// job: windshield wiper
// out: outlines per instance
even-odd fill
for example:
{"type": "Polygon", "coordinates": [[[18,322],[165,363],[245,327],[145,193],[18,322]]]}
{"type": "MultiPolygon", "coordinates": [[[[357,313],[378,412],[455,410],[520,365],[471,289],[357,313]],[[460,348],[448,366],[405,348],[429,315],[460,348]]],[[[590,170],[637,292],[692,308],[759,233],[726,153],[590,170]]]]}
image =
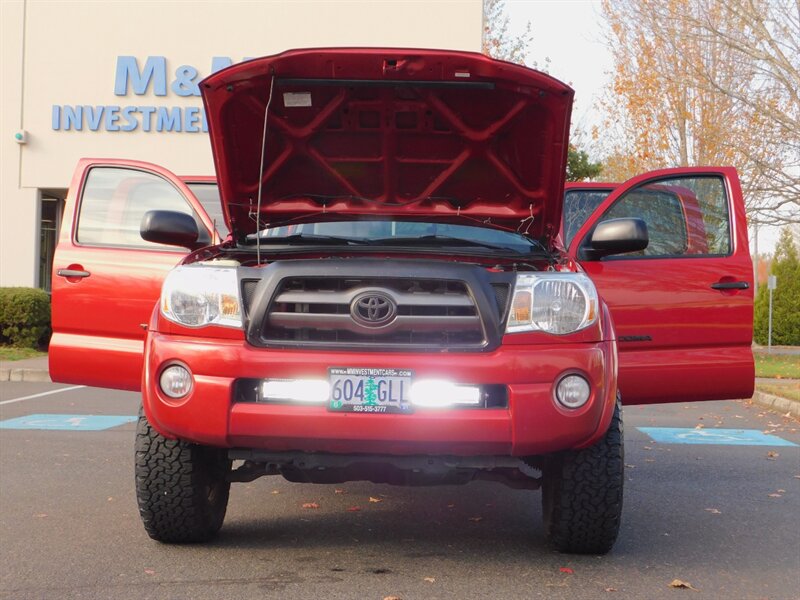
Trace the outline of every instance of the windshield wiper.
{"type": "MultiPolygon", "coordinates": [[[[259,239],[261,245],[335,245],[339,246],[358,245],[366,245],[371,242],[362,239],[323,235],[309,234],[295,234],[287,236],[277,236],[275,237],[263,236],[259,239]]],[[[256,244],[256,234],[251,234],[246,237],[247,244],[256,244]]]]}
{"type": "Polygon", "coordinates": [[[402,238],[398,237],[383,238],[372,240],[369,243],[373,245],[399,245],[432,246],[431,242],[444,242],[440,245],[455,246],[462,246],[486,248],[497,251],[511,251],[523,254],[523,252],[510,247],[500,245],[485,243],[467,239],[442,235],[423,235],[425,236],[407,237],[402,238]]]}

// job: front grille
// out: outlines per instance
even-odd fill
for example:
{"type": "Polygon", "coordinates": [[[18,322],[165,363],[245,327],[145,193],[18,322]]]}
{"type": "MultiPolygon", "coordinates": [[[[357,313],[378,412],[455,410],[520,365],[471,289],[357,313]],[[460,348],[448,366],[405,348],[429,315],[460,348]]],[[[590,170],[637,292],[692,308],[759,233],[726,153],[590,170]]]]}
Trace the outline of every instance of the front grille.
{"type": "Polygon", "coordinates": [[[359,277],[287,277],[281,281],[273,295],[263,322],[262,339],[267,343],[280,343],[394,347],[455,348],[480,348],[486,344],[486,337],[479,311],[467,285],[461,281],[408,278],[359,277]],[[356,298],[375,293],[391,300],[397,312],[388,324],[378,326],[368,326],[354,318],[351,309],[356,298]]]}

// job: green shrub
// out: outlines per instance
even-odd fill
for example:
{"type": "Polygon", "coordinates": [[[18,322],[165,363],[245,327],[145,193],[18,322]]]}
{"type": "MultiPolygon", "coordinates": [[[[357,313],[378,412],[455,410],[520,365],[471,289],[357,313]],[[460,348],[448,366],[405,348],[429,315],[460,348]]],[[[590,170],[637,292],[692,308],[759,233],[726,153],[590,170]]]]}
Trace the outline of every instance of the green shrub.
{"type": "MultiPolygon", "coordinates": [[[[773,331],[772,344],[777,345],[800,345],[800,258],[797,248],[792,239],[791,233],[788,227],[782,230],[773,259],[771,274],[777,275],[777,286],[773,293],[773,331]]],[[[768,325],[769,293],[766,285],[761,285],[755,300],[754,321],[754,338],[759,344],[768,345],[768,325]]]]}
{"type": "Polygon", "coordinates": [[[18,287],[0,288],[0,343],[21,347],[37,347],[46,344],[49,338],[51,318],[50,305],[50,299],[47,293],[39,289],[18,287]]]}

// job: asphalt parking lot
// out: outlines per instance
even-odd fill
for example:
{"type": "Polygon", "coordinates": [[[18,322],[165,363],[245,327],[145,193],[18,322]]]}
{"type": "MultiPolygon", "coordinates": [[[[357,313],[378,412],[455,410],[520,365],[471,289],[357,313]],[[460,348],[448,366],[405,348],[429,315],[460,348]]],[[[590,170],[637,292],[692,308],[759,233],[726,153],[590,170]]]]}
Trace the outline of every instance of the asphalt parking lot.
{"type": "Polygon", "coordinates": [[[740,401],[625,408],[627,477],[624,516],[620,538],[610,555],[577,557],[557,554],[544,543],[538,492],[514,490],[485,481],[460,487],[402,488],[358,482],[333,487],[295,484],[273,477],[233,486],[225,525],[217,541],[203,546],[169,546],[150,541],[139,522],[133,490],[133,442],[138,395],[84,387],[51,393],[66,387],[48,383],[1,383],[0,388],[0,597],[9,599],[42,598],[354,598],[358,599],[519,598],[704,598],[792,600],[800,597],[800,422],[740,401]],[[697,590],[669,587],[676,578],[697,590]]]}

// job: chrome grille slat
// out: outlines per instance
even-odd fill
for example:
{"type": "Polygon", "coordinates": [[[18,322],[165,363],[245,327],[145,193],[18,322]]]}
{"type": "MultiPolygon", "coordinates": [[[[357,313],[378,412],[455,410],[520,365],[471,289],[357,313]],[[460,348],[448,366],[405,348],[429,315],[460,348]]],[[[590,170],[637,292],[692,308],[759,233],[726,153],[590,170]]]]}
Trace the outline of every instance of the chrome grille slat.
{"type": "Polygon", "coordinates": [[[389,325],[374,329],[366,329],[360,326],[352,320],[349,314],[310,313],[294,312],[296,313],[271,312],[269,316],[270,324],[285,328],[309,328],[327,330],[344,330],[370,336],[386,335],[402,329],[421,332],[444,331],[458,331],[471,327],[480,327],[480,319],[476,316],[464,316],[443,318],[439,316],[399,316],[389,325]]]}
{"type": "Polygon", "coordinates": [[[342,292],[328,291],[307,292],[291,291],[281,293],[275,299],[275,303],[314,304],[337,304],[348,305],[359,294],[368,290],[373,291],[379,291],[390,294],[397,300],[398,305],[411,306],[450,306],[473,307],[474,303],[467,295],[450,293],[438,295],[429,293],[405,293],[377,287],[362,287],[342,292]]]}

